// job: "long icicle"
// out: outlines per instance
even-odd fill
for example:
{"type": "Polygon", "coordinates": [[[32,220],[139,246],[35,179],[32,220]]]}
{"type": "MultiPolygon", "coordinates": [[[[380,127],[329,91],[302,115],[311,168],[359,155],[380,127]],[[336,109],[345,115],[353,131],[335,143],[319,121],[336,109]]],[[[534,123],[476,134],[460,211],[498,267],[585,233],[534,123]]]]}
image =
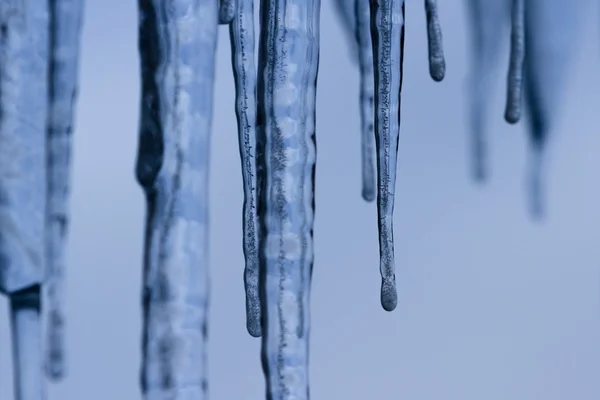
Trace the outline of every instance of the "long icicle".
{"type": "Polygon", "coordinates": [[[14,387],[15,393],[15,400],[42,400],[46,398],[43,369],[42,350],[41,303],[40,285],[34,285],[10,294],[10,311],[13,342],[14,387]]]}
{"type": "Polygon", "coordinates": [[[400,125],[400,105],[403,70],[404,36],[404,0],[372,0],[371,5],[371,20],[374,62],[375,84],[375,127],[377,152],[378,192],[377,196],[380,257],[380,272],[382,277],[381,294],[381,305],[387,311],[393,311],[397,304],[397,291],[396,287],[393,230],[393,217],[398,145],[400,125]]]}
{"type": "Polygon", "coordinates": [[[232,61],[236,91],[236,112],[238,128],[238,135],[244,190],[243,217],[243,248],[245,260],[244,279],[246,298],[246,323],[249,334],[254,337],[261,337],[261,319],[259,291],[259,231],[257,209],[256,115],[257,111],[256,87],[257,83],[254,51],[255,43],[254,0],[238,0],[234,19],[230,26],[230,38],[232,49],[232,61]]]}
{"type": "Polygon", "coordinates": [[[437,0],[425,0],[425,6],[427,22],[428,44],[428,55],[430,75],[433,80],[438,82],[443,80],[446,68],[443,50],[441,25],[440,25],[438,11],[437,0]]]}
{"type": "Polygon", "coordinates": [[[50,0],[50,70],[48,122],[47,135],[47,189],[48,197],[46,213],[46,260],[47,276],[46,287],[48,303],[47,319],[46,368],[47,376],[55,380],[61,379],[65,374],[64,337],[64,280],[66,244],[69,224],[68,212],[70,191],[71,159],[71,142],[77,90],[80,38],[83,12],[83,0],[50,0]]]}
{"type": "Polygon", "coordinates": [[[143,398],[148,400],[187,399],[208,399],[207,368],[206,364],[207,350],[209,294],[208,248],[208,185],[209,155],[218,17],[218,6],[215,0],[139,0],[139,47],[141,59],[142,87],[140,139],[136,175],[147,196],[147,212],[143,288],[143,330],[141,384],[143,398]]]}
{"type": "Polygon", "coordinates": [[[49,7],[46,1],[5,0],[0,2],[0,261],[0,292],[9,296],[11,303],[11,321],[14,355],[15,400],[43,400],[45,396],[43,373],[43,357],[39,294],[39,286],[44,280],[44,214],[46,207],[46,167],[45,160],[49,49],[49,7]]]}
{"type": "Polygon", "coordinates": [[[494,74],[505,28],[510,18],[510,0],[469,0],[467,9],[471,27],[472,52],[468,86],[469,100],[469,115],[470,125],[469,130],[471,154],[471,175],[475,182],[481,183],[485,181],[489,175],[487,156],[488,149],[487,140],[487,125],[494,74]]]}
{"type": "Polygon", "coordinates": [[[361,151],[362,173],[362,196],[365,201],[372,202],[376,197],[375,146],[374,121],[374,82],[373,59],[373,52],[371,36],[370,13],[369,0],[354,0],[356,25],[355,36],[358,46],[360,73],[360,99],[361,121],[361,151]]]}
{"type": "Polygon", "coordinates": [[[258,87],[259,91],[259,162],[264,163],[264,180],[259,199],[261,232],[260,279],[262,318],[262,362],[266,380],[268,400],[307,400],[309,395],[308,362],[310,285],[313,262],[314,180],[316,155],[315,126],[316,82],[318,76],[320,0],[261,0],[261,32],[258,87]]]}
{"type": "Polygon", "coordinates": [[[521,116],[522,97],[523,87],[523,72],[525,56],[525,0],[512,0],[511,23],[510,65],[507,82],[507,99],[505,111],[505,120],[510,123],[515,123],[519,121],[521,116]]]}
{"type": "Polygon", "coordinates": [[[233,20],[235,16],[236,12],[236,0],[219,0],[219,24],[225,25],[230,24],[233,20]]]}

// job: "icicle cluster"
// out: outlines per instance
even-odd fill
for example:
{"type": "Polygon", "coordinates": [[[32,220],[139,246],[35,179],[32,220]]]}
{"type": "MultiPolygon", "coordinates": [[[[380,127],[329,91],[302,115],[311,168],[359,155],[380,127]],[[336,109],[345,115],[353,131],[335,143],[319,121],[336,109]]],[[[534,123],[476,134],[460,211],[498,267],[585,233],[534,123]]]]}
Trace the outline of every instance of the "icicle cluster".
{"type": "MultiPolygon", "coordinates": [[[[316,99],[319,54],[320,0],[260,0],[259,57],[255,60],[255,0],[139,0],[139,47],[142,85],[140,126],[136,176],[146,195],[147,210],[143,284],[143,325],[141,387],[146,400],[208,399],[207,354],[209,303],[209,230],[208,185],[216,45],[219,25],[228,25],[236,93],[235,100],[244,197],[242,218],[247,331],[254,337],[262,337],[262,360],[268,400],[309,399],[309,371],[310,292],[313,264],[313,229],[315,213],[316,99]]],[[[64,376],[64,276],[70,184],[71,139],[77,90],[79,46],[83,8],[82,0],[3,0],[0,7],[0,291],[10,298],[17,400],[43,400],[44,394],[43,365],[50,379],[64,376]],[[48,291],[49,321],[44,365],[40,321],[42,289],[48,291]]],[[[482,181],[486,176],[484,128],[493,67],[506,22],[511,21],[511,56],[508,70],[505,120],[513,124],[520,120],[523,88],[530,116],[530,137],[533,153],[530,187],[533,216],[543,212],[541,176],[542,153],[557,105],[557,96],[567,57],[555,49],[568,47],[570,37],[546,22],[566,10],[547,0],[469,0],[469,11],[474,33],[471,96],[471,134],[473,150],[473,177],[482,181]]],[[[362,196],[369,203],[377,198],[382,307],[389,312],[397,306],[393,230],[397,151],[400,130],[405,30],[405,0],[336,0],[335,4],[351,44],[351,56],[360,69],[362,196]]],[[[424,0],[428,38],[429,74],[434,81],[442,81],[446,72],[437,0],[424,0]]]]}
{"type": "Polygon", "coordinates": [[[64,325],[63,297],[64,287],[65,249],[68,226],[68,212],[71,140],[76,95],[78,60],[82,5],[81,0],[4,0],[0,5],[0,158],[0,291],[9,297],[13,345],[13,358],[15,381],[15,398],[19,400],[40,400],[45,398],[43,372],[44,364],[49,378],[56,380],[64,376],[65,366],[63,343],[64,325]],[[48,289],[48,338],[44,363],[41,318],[41,300],[43,287],[48,289]]]}

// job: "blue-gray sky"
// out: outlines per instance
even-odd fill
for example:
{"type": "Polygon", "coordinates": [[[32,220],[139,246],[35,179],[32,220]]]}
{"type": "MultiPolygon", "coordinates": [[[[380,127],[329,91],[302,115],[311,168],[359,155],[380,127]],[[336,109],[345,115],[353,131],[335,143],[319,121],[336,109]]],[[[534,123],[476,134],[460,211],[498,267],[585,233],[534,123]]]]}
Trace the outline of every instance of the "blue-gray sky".
{"type": "MultiPolygon", "coordinates": [[[[404,86],[396,203],[395,232],[399,307],[391,314],[380,309],[376,208],[361,199],[358,94],[358,72],[348,58],[348,48],[330,1],[324,0],[322,9],[321,56],[317,106],[318,146],[315,241],[316,254],[312,295],[311,394],[313,399],[354,399],[399,398],[415,400],[593,400],[600,396],[600,160],[600,73],[599,9],[587,13],[563,102],[562,114],[551,142],[548,189],[549,220],[539,226],[527,218],[524,184],[527,151],[523,124],[511,127],[503,122],[505,71],[508,59],[508,42],[504,44],[494,101],[496,111],[491,122],[491,182],[483,188],[469,182],[465,87],[468,57],[467,24],[463,1],[439,2],[447,64],[446,80],[437,85],[428,76],[425,19],[422,1],[408,2],[404,86]]],[[[68,259],[68,377],[62,384],[49,386],[49,400],[138,399],[141,322],[140,291],[144,200],[133,174],[137,145],[139,81],[136,1],[87,0],[85,19],[74,163],[73,221],[68,259]]],[[[259,357],[260,343],[245,331],[241,223],[242,186],[234,111],[234,96],[227,28],[220,28],[211,167],[211,246],[210,393],[212,399],[264,399],[264,386],[259,357]]],[[[13,398],[6,300],[2,300],[0,322],[0,400],[13,398]]]]}

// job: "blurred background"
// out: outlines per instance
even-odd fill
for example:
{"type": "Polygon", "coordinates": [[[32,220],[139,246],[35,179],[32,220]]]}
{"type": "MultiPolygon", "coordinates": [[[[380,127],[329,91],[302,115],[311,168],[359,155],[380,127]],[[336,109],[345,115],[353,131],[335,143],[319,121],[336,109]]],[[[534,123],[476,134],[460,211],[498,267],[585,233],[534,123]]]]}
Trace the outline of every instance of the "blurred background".
{"type": "MultiPolygon", "coordinates": [[[[490,125],[490,181],[484,187],[473,184],[469,176],[466,82],[469,58],[468,26],[464,1],[454,0],[439,2],[448,72],[444,81],[436,85],[428,75],[424,2],[408,0],[402,114],[396,204],[395,229],[399,307],[391,314],[380,309],[376,207],[361,200],[358,71],[349,58],[347,43],[330,0],[323,0],[317,120],[318,149],[315,238],[316,256],[312,286],[311,399],[507,400],[590,400],[600,398],[600,84],[600,10],[595,2],[584,17],[558,125],[549,145],[548,217],[543,223],[532,223],[527,214],[525,183],[527,147],[524,122],[514,127],[504,123],[505,69],[508,64],[508,39],[503,46],[490,125]]],[[[84,25],[80,92],[76,126],[71,234],[68,260],[68,378],[48,388],[50,400],[139,399],[141,314],[140,299],[142,240],[145,201],[133,175],[137,146],[139,83],[137,41],[137,3],[132,0],[87,0],[84,25]]],[[[234,107],[234,92],[227,27],[220,27],[211,166],[211,244],[210,395],[212,399],[264,399],[264,383],[260,362],[260,341],[250,337],[245,329],[241,224],[242,187],[234,107]]],[[[0,399],[12,399],[11,351],[6,299],[1,298],[0,317],[0,399]]]]}

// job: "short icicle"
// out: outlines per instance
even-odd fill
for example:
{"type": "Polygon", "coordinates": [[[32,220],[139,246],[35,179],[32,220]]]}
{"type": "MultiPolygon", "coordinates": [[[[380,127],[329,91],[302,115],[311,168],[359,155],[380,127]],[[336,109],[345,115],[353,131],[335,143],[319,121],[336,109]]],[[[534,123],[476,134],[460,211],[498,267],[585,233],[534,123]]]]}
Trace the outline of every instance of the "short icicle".
{"type": "Polygon", "coordinates": [[[238,0],[234,19],[230,25],[230,38],[232,49],[232,60],[236,93],[236,111],[244,193],[243,214],[243,250],[245,259],[244,280],[246,296],[246,323],[249,334],[254,337],[261,337],[261,317],[259,289],[259,231],[257,211],[257,170],[256,147],[256,115],[257,111],[256,86],[256,71],[254,51],[255,43],[254,0],[238,0]]]}
{"type": "Polygon", "coordinates": [[[393,311],[397,304],[397,293],[395,275],[395,265],[393,231],[394,196],[396,179],[397,153],[400,125],[400,103],[403,71],[404,33],[404,0],[372,0],[371,5],[371,14],[375,83],[375,131],[377,156],[378,188],[377,200],[380,255],[380,272],[382,277],[381,294],[381,304],[386,311],[393,311]]]}
{"type": "Polygon", "coordinates": [[[469,100],[470,104],[469,111],[470,126],[469,130],[471,154],[471,173],[475,182],[482,183],[486,180],[489,174],[487,156],[488,149],[487,140],[487,126],[490,103],[490,95],[494,86],[495,69],[503,40],[505,29],[510,19],[510,0],[468,0],[467,7],[471,28],[471,59],[468,86],[469,100]]]}
{"type": "Polygon", "coordinates": [[[139,0],[139,43],[142,83],[140,137],[136,174],[147,198],[147,212],[143,283],[143,329],[141,383],[143,398],[147,400],[208,399],[207,354],[209,293],[208,190],[209,155],[218,18],[218,3],[213,0],[139,0]]]}
{"type": "Polygon", "coordinates": [[[0,0],[0,99],[0,292],[9,297],[13,348],[15,400],[45,400],[45,381],[43,371],[43,346],[40,310],[40,286],[43,282],[45,273],[44,236],[46,201],[46,137],[49,49],[49,5],[47,1],[0,0]]]}
{"type": "Polygon", "coordinates": [[[525,0],[512,0],[511,27],[510,62],[507,84],[507,101],[505,111],[505,120],[513,124],[519,122],[521,115],[522,96],[523,88],[523,72],[525,56],[525,0]]]}
{"type": "Polygon", "coordinates": [[[362,183],[362,196],[365,201],[370,202],[374,200],[376,195],[375,148],[374,119],[374,82],[373,59],[373,52],[371,36],[370,15],[370,8],[368,0],[354,0],[356,19],[356,28],[355,35],[359,50],[360,82],[361,139],[362,183]]]}
{"type": "Polygon", "coordinates": [[[262,316],[262,362],[266,380],[267,400],[309,400],[309,300],[313,258],[314,184],[316,154],[315,123],[316,87],[319,58],[319,38],[320,0],[261,0],[261,31],[258,84],[259,114],[258,144],[259,162],[265,166],[259,200],[261,236],[260,247],[260,281],[262,316]]]}
{"type": "Polygon", "coordinates": [[[233,20],[236,13],[236,6],[237,0],[219,0],[219,24],[225,25],[230,24],[233,20]]]}
{"type": "Polygon", "coordinates": [[[46,256],[47,280],[45,286],[48,299],[46,357],[45,364],[46,374],[50,379],[59,380],[65,375],[64,334],[65,329],[64,296],[64,285],[66,246],[69,224],[69,206],[71,163],[71,146],[77,90],[80,42],[83,8],[83,0],[51,0],[50,5],[50,76],[47,139],[47,190],[48,196],[46,214],[46,256]]]}
{"type": "Polygon", "coordinates": [[[428,54],[430,75],[433,80],[437,82],[442,81],[445,75],[445,69],[446,69],[444,53],[443,52],[442,33],[439,18],[437,0],[425,0],[425,6],[427,22],[428,44],[428,54]]]}
{"type": "MultiPolygon", "coordinates": [[[[355,36],[358,23],[355,12],[355,4],[357,0],[334,0],[334,7],[339,20],[341,23],[345,38],[348,40],[350,55],[352,62],[355,63],[359,60],[359,53],[360,49],[356,48],[358,43],[355,40],[355,36]]],[[[369,0],[364,0],[368,5],[369,0]]]]}
{"type": "Polygon", "coordinates": [[[42,329],[41,322],[41,290],[40,285],[34,285],[10,294],[10,312],[13,342],[13,353],[15,400],[42,400],[46,398],[43,370],[43,350],[41,333],[42,329]]]}

